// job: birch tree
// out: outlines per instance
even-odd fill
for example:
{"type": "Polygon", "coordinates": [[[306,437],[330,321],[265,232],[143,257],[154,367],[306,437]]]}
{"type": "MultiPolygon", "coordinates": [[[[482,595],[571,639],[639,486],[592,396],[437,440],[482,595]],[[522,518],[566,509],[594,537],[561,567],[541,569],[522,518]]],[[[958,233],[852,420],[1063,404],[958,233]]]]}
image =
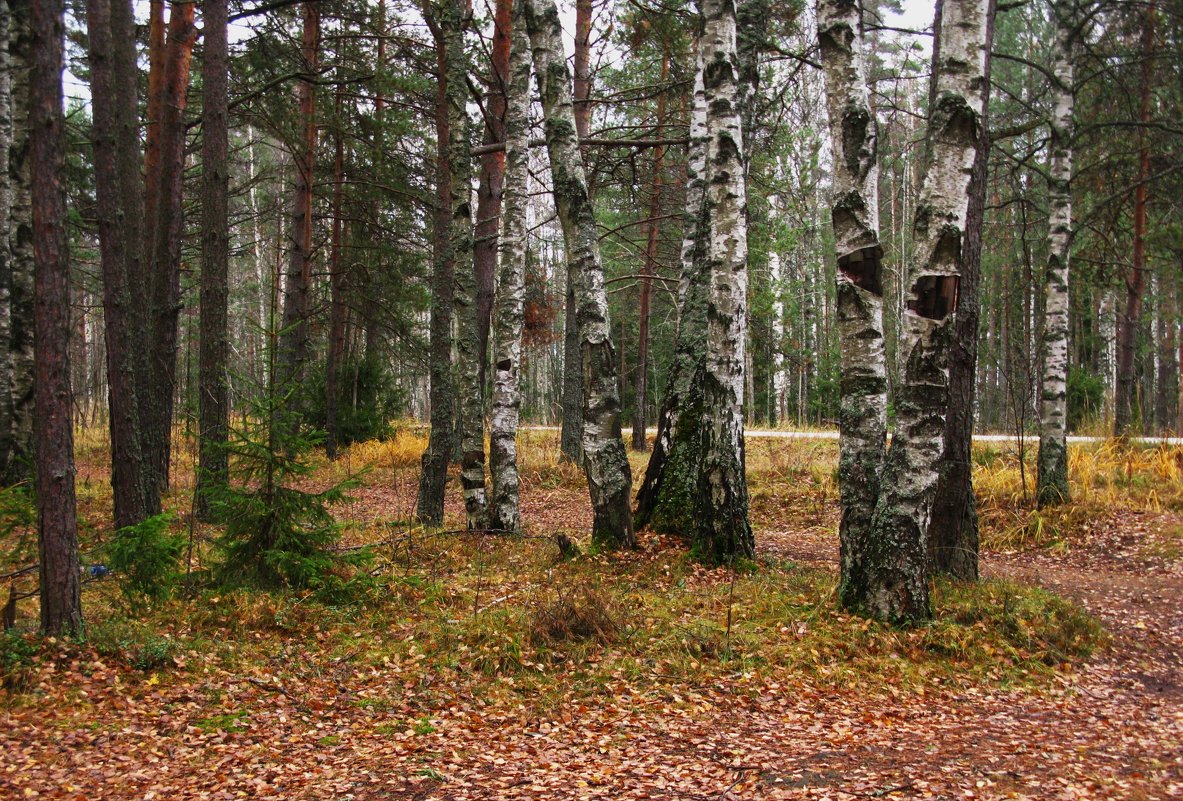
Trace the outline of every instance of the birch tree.
{"type": "Polygon", "coordinates": [[[516,456],[516,440],[521,396],[519,388],[525,287],[525,265],[527,256],[526,213],[529,201],[528,188],[529,83],[531,68],[530,45],[518,4],[510,30],[511,41],[505,126],[506,153],[499,271],[494,326],[495,349],[490,437],[490,464],[492,479],[491,521],[494,528],[516,532],[520,526],[519,479],[516,456]]]}
{"type": "Polygon", "coordinates": [[[704,413],[701,419],[702,457],[694,504],[696,548],[701,555],[718,562],[734,556],[754,557],[754,540],[748,516],[748,494],[744,469],[744,411],[747,280],[747,234],[745,177],[735,3],[731,0],[703,0],[704,29],[700,45],[706,108],[706,184],[704,202],[706,219],[706,256],[710,277],[707,311],[707,344],[703,387],[704,413]]]}
{"type": "Polygon", "coordinates": [[[575,277],[575,301],[583,369],[582,463],[588,481],[593,511],[593,540],[611,545],[632,547],[635,543],[630,506],[631,470],[621,435],[620,408],[615,349],[610,338],[610,323],[595,218],[577,137],[570,72],[564,54],[559,14],[553,0],[520,0],[530,38],[537,81],[543,107],[545,139],[551,168],[555,203],[563,232],[566,259],[575,277]]]}
{"type": "Polygon", "coordinates": [[[485,474],[484,427],[478,327],[477,282],[473,258],[472,165],[468,114],[467,57],[464,46],[465,11],[459,3],[443,2],[438,11],[445,44],[447,64],[448,161],[451,169],[451,218],[448,243],[456,270],[454,277],[454,306],[457,323],[457,350],[459,417],[461,444],[461,482],[469,529],[484,529],[488,521],[485,474]]]}
{"type": "Polygon", "coordinates": [[[1045,279],[1045,310],[1043,340],[1043,365],[1037,483],[1037,499],[1040,506],[1052,505],[1069,500],[1066,436],[1069,313],[1069,258],[1072,234],[1071,192],[1074,91],[1073,49],[1076,34],[1070,0],[1061,0],[1053,9],[1056,25],[1056,53],[1051,87],[1053,107],[1050,123],[1050,148],[1048,257],[1045,279]]]}
{"type": "Polygon", "coordinates": [[[839,531],[841,572],[840,599],[846,606],[859,606],[873,514],[878,496],[886,442],[887,383],[883,328],[882,249],[879,242],[878,205],[877,124],[869,105],[859,0],[819,0],[818,29],[830,122],[833,174],[832,222],[837,256],[837,318],[841,351],[840,438],[839,478],[841,518],[839,531]]]}

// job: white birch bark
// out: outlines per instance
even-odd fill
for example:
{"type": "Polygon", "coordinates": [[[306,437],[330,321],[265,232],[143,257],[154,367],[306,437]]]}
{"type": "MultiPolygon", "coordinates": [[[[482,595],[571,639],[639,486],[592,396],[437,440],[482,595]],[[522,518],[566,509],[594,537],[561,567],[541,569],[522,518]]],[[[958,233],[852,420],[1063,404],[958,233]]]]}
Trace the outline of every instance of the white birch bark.
{"type": "Polygon", "coordinates": [[[881,478],[881,487],[864,562],[866,581],[856,604],[881,620],[909,622],[931,618],[927,556],[927,533],[943,449],[948,390],[948,360],[963,250],[962,245],[972,171],[981,124],[988,4],[985,0],[945,0],[941,21],[939,62],[935,63],[935,100],[929,116],[928,165],[924,174],[914,224],[914,257],[909,265],[907,301],[900,340],[904,368],[896,397],[897,424],[881,478]]]}
{"type": "Polygon", "coordinates": [[[500,244],[500,258],[494,326],[495,348],[490,436],[490,464],[492,480],[491,523],[497,529],[516,532],[520,526],[519,477],[516,458],[516,442],[521,394],[519,388],[527,248],[526,212],[529,201],[528,188],[529,81],[531,72],[531,55],[524,20],[516,6],[512,25],[505,125],[506,133],[506,156],[500,244]]]}
{"type": "Polygon", "coordinates": [[[865,47],[861,31],[861,8],[857,0],[818,0],[818,27],[830,124],[834,179],[831,215],[836,247],[837,320],[841,354],[840,408],[840,553],[841,571],[840,598],[844,606],[861,607],[867,578],[864,563],[885,453],[887,384],[883,328],[882,252],[878,233],[877,124],[870,108],[865,73],[865,47]]]}
{"type": "Polygon", "coordinates": [[[1045,310],[1043,340],[1043,365],[1037,481],[1037,497],[1040,507],[1069,501],[1066,430],[1069,312],[1069,259],[1072,235],[1071,196],[1070,189],[1073,149],[1074,75],[1072,58],[1074,25],[1069,2],[1060,2],[1053,10],[1057,25],[1057,39],[1052,90],[1054,107],[1051,121],[1049,195],[1049,249],[1045,280],[1045,310]]]}
{"type": "Polygon", "coordinates": [[[451,173],[452,211],[448,242],[456,266],[454,302],[455,306],[461,458],[461,483],[469,529],[485,529],[488,524],[488,509],[486,496],[484,422],[478,335],[477,291],[473,248],[472,169],[470,130],[468,114],[467,57],[464,44],[465,11],[462,4],[450,1],[439,4],[439,19],[445,42],[447,65],[447,112],[449,125],[448,156],[451,173]]]}
{"type": "Polygon", "coordinates": [[[749,520],[743,437],[744,423],[747,260],[746,195],[735,4],[730,0],[703,0],[704,31],[700,41],[707,111],[706,186],[704,200],[709,221],[706,233],[710,284],[707,314],[707,344],[704,377],[704,413],[701,418],[702,460],[695,506],[695,544],[700,556],[718,561],[754,555],[754,540],[749,520]]]}
{"type": "Polygon", "coordinates": [[[553,0],[519,0],[527,23],[537,80],[543,106],[545,136],[552,174],[555,202],[563,232],[566,256],[575,276],[576,311],[583,362],[584,412],[582,424],[583,464],[593,507],[593,540],[615,546],[635,546],[630,505],[631,471],[621,433],[615,349],[610,338],[610,323],[595,219],[576,132],[570,71],[564,53],[559,15],[553,0]]]}

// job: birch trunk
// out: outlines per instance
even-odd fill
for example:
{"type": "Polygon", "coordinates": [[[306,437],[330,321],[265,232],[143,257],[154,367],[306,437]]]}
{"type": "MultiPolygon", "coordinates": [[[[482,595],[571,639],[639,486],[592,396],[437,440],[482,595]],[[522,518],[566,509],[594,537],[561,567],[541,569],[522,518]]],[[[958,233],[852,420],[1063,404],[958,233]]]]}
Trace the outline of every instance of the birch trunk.
{"type": "Polygon", "coordinates": [[[702,461],[694,504],[694,548],[709,561],[725,561],[737,556],[754,557],[754,540],[748,516],[748,494],[745,474],[744,425],[747,265],[746,195],[735,4],[729,0],[703,0],[704,33],[700,41],[707,112],[706,188],[704,202],[709,223],[706,232],[710,285],[707,308],[707,344],[704,377],[704,413],[701,419],[702,461]]]}
{"type": "Polygon", "coordinates": [[[655,531],[689,537],[693,527],[693,507],[699,472],[701,448],[698,424],[703,412],[703,373],[706,348],[707,309],[710,275],[706,257],[705,234],[707,222],[704,203],[706,170],[707,126],[707,108],[700,51],[697,57],[687,168],[686,204],[683,221],[684,232],[680,258],[681,274],[678,292],[679,323],[674,356],[668,376],[653,449],[637,499],[636,523],[638,527],[647,525],[655,531]]]}
{"type": "Polygon", "coordinates": [[[583,375],[582,459],[594,510],[593,541],[615,546],[635,546],[630,506],[631,471],[621,434],[615,351],[610,336],[610,323],[595,219],[577,138],[570,77],[562,45],[562,31],[557,8],[552,0],[521,0],[533,50],[535,70],[544,111],[544,127],[554,186],[555,201],[563,231],[567,262],[575,277],[575,295],[583,375]]]}
{"type": "MultiPolygon", "coordinates": [[[[447,471],[454,444],[455,392],[453,376],[452,333],[454,264],[447,243],[451,204],[450,173],[447,154],[448,132],[446,56],[444,44],[437,28],[433,27],[437,52],[436,122],[436,206],[433,222],[433,257],[430,320],[430,433],[429,444],[422,457],[416,516],[420,523],[442,525],[447,471]]],[[[428,14],[428,23],[434,25],[434,19],[428,14]]]]}
{"type": "Polygon", "coordinates": [[[837,320],[841,352],[839,481],[841,515],[840,528],[841,602],[848,607],[860,607],[868,567],[865,562],[870,543],[872,518],[880,487],[880,478],[885,454],[887,385],[883,329],[882,251],[878,234],[877,125],[869,106],[860,6],[857,0],[821,0],[818,7],[818,29],[824,73],[834,167],[834,192],[831,215],[837,254],[837,320]]]}
{"type": "Polygon", "coordinates": [[[988,9],[988,0],[946,0],[941,14],[939,59],[934,59],[935,101],[930,109],[927,168],[923,177],[914,224],[915,257],[909,267],[907,303],[900,343],[905,363],[896,400],[897,424],[881,477],[881,489],[871,524],[871,534],[863,556],[862,575],[844,586],[843,600],[848,606],[862,608],[880,620],[911,622],[931,618],[927,559],[928,529],[943,449],[948,392],[948,362],[962,261],[970,181],[980,134],[988,9]]]}
{"type": "Polygon", "coordinates": [[[476,278],[473,246],[472,165],[468,114],[467,57],[464,46],[465,12],[459,3],[445,1],[439,8],[439,19],[444,38],[447,59],[448,157],[451,173],[451,216],[448,245],[456,269],[454,279],[454,306],[457,323],[457,351],[459,418],[461,446],[461,482],[469,529],[484,529],[489,522],[486,493],[483,402],[480,378],[480,352],[476,278]]]}
{"type": "Polygon", "coordinates": [[[1043,341],[1043,363],[1037,481],[1037,499],[1040,507],[1066,502],[1070,499],[1066,435],[1069,310],[1069,260],[1072,236],[1071,192],[1073,145],[1074,76],[1072,52],[1075,34],[1073,16],[1068,3],[1057,3],[1053,12],[1057,22],[1057,42],[1052,89],[1054,107],[1050,124],[1051,133],[1050,148],[1048,260],[1046,270],[1045,307],[1043,341]]]}
{"type": "Polygon", "coordinates": [[[32,40],[30,25],[30,8],[19,2],[11,7],[9,42],[12,128],[9,155],[9,175],[11,186],[9,225],[9,335],[7,345],[10,373],[9,400],[11,440],[5,481],[10,484],[29,478],[33,455],[34,360],[33,303],[34,263],[31,188],[31,142],[29,126],[30,102],[29,78],[32,40]]]}
{"type": "Polygon", "coordinates": [[[80,592],[69,360],[70,266],[67,242],[65,190],[63,180],[65,169],[65,122],[63,116],[64,0],[33,0],[28,4],[32,35],[29,53],[29,111],[32,223],[34,234],[36,329],[36,492],[38,512],[41,629],[46,635],[82,634],[82,612],[80,592]]]}
{"type": "Polygon", "coordinates": [[[506,532],[520,529],[519,477],[516,456],[516,440],[521,396],[519,388],[527,248],[526,215],[529,201],[528,188],[529,83],[531,68],[530,46],[524,20],[516,7],[510,30],[511,46],[509,63],[505,127],[506,147],[499,276],[495,317],[495,350],[490,438],[490,465],[492,477],[491,525],[506,532]]]}

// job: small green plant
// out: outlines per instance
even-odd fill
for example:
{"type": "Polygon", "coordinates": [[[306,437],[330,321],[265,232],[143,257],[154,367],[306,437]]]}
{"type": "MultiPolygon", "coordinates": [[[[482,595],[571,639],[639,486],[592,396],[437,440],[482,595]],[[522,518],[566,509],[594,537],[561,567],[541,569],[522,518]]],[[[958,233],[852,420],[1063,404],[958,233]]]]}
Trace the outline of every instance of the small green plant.
{"type": "Polygon", "coordinates": [[[89,627],[86,638],[98,654],[119,660],[131,667],[146,672],[150,672],[173,666],[181,647],[176,640],[162,635],[145,624],[119,620],[111,620],[89,627]]]}
{"type": "Polygon", "coordinates": [[[159,601],[172,597],[183,576],[181,561],[186,542],[185,535],[173,533],[169,528],[174,518],[169,514],[161,514],[146,519],[138,524],[119,530],[113,539],[104,548],[104,556],[108,567],[122,578],[121,589],[130,603],[138,603],[143,600],[159,601]]]}
{"type": "Polygon", "coordinates": [[[438,730],[430,721],[427,717],[423,717],[414,723],[413,728],[413,732],[419,736],[423,736],[434,733],[438,730]]]}
{"type": "Polygon", "coordinates": [[[10,692],[19,692],[26,687],[36,663],[39,648],[29,636],[20,634],[14,631],[0,633],[0,686],[10,692]]]}

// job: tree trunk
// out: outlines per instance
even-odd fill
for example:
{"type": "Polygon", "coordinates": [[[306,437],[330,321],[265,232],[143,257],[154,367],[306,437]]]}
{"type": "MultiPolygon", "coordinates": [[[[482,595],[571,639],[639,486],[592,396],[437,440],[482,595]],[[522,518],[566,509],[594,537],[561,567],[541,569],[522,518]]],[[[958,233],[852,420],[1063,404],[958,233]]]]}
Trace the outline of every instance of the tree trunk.
{"type": "Polygon", "coordinates": [[[704,407],[703,388],[707,331],[707,310],[710,281],[706,236],[708,225],[707,210],[704,202],[706,185],[707,109],[700,51],[697,56],[690,127],[680,280],[678,293],[679,321],[673,361],[669,369],[654,445],[637,498],[636,526],[648,526],[658,532],[690,537],[694,527],[693,509],[701,462],[700,422],[704,407]]]}
{"type": "Polygon", "coordinates": [[[944,444],[945,415],[948,404],[948,362],[963,254],[970,179],[980,134],[985,59],[984,46],[990,9],[987,0],[946,0],[941,16],[939,59],[934,59],[935,102],[930,110],[927,161],[914,223],[916,253],[909,267],[907,308],[900,346],[905,360],[896,402],[897,423],[881,476],[881,489],[871,524],[871,533],[862,557],[862,573],[844,585],[843,600],[847,606],[862,609],[881,620],[914,622],[931,618],[928,567],[928,529],[944,444]]]}
{"type": "Polygon", "coordinates": [[[730,0],[703,0],[704,32],[700,42],[707,110],[706,192],[704,202],[709,223],[706,231],[710,284],[707,309],[707,339],[702,426],[702,462],[695,499],[695,551],[710,561],[725,562],[736,556],[754,558],[754,539],[748,516],[748,493],[745,474],[744,435],[745,359],[747,307],[747,258],[746,193],[735,6],[730,0]]]}
{"type": "Polygon", "coordinates": [[[422,457],[420,482],[417,501],[417,519],[424,524],[442,525],[447,471],[454,444],[455,398],[452,355],[452,337],[454,264],[451,251],[447,244],[449,223],[451,218],[451,178],[448,160],[449,125],[448,121],[446,51],[442,36],[429,13],[428,19],[436,40],[437,61],[436,108],[436,206],[433,221],[433,270],[431,286],[430,331],[430,427],[429,444],[422,457]]]}
{"type": "Polygon", "coordinates": [[[471,197],[472,162],[469,133],[467,71],[468,61],[464,45],[465,12],[459,3],[445,2],[440,5],[438,14],[447,52],[448,159],[451,173],[451,215],[448,244],[456,268],[454,305],[457,322],[457,362],[460,440],[461,444],[461,482],[469,529],[487,528],[488,518],[485,471],[483,392],[480,375],[479,310],[477,306],[477,284],[473,248],[473,221],[471,197]]]}
{"type": "MultiPolygon", "coordinates": [[[[664,146],[658,145],[654,151],[653,168],[645,257],[640,283],[638,347],[634,413],[632,427],[632,448],[641,451],[646,450],[646,433],[648,394],[650,308],[651,304],[652,282],[657,270],[657,249],[659,236],[664,164],[664,146]]],[[[661,140],[664,128],[666,112],[666,94],[664,91],[658,96],[654,137],[661,140]]],[[[663,86],[668,79],[670,59],[668,52],[662,54],[661,81],[663,86]]]]}
{"type": "Polygon", "coordinates": [[[581,346],[583,383],[582,457],[593,506],[593,540],[607,545],[631,547],[635,544],[630,508],[631,471],[621,434],[618,379],[595,219],[577,137],[570,78],[562,46],[562,32],[557,8],[551,0],[522,0],[534,55],[534,62],[544,113],[544,129],[553,178],[555,202],[563,231],[568,268],[575,274],[575,296],[581,346]]]}
{"type": "Polygon", "coordinates": [[[7,479],[12,448],[11,382],[13,375],[11,354],[9,348],[11,324],[10,296],[12,257],[10,237],[13,184],[9,171],[9,154],[13,136],[12,77],[14,66],[9,56],[9,42],[13,12],[8,0],[0,0],[0,226],[4,227],[0,235],[0,477],[7,479]]]}
{"type": "MultiPolygon", "coordinates": [[[[1147,266],[1145,241],[1147,218],[1148,186],[1151,155],[1149,142],[1144,128],[1138,135],[1142,138],[1139,153],[1138,183],[1135,189],[1131,267],[1125,276],[1126,297],[1124,315],[1119,316],[1117,335],[1117,373],[1115,399],[1115,436],[1121,437],[1129,434],[1135,415],[1134,361],[1138,332],[1140,328],[1147,266]]],[[[1156,2],[1152,0],[1146,8],[1141,45],[1142,53],[1140,113],[1139,118],[1144,126],[1151,121],[1151,102],[1155,71],[1153,55],[1155,34],[1156,2]]]]}
{"type": "Polygon", "coordinates": [[[34,281],[33,234],[31,203],[31,141],[28,121],[30,113],[29,74],[31,59],[30,9],[17,3],[12,6],[9,35],[12,124],[8,166],[11,196],[8,220],[9,258],[7,274],[9,299],[8,308],[7,368],[11,371],[8,385],[9,447],[4,479],[9,484],[28,479],[33,458],[34,346],[33,285],[34,281]]]}
{"type": "Polygon", "coordinates": [[[303,9],[302,58],[304,71],[308,77],[299,79],[296,88],[299,116],[305,125],[303,141],[292,150],[295,172],[286,274],[283,289],[283,311],[277,358],[277,386],[282,393],[293,395],[302,379],[309,349],[310,329],[308,321],[312,286],[313,171],[317,144],[316,87],[311,77],[317,73],[320,41],[320,3],[315,0],[304,0],[303,9]]]}
{"type": "Polygon", "coordinates": [[[330,278],[330,323],[325,373],[326,454],[331,460],[336,458],[340,441],[338,410],[340,402],[340,372],[345,353],[348,308],[346,304],[346,271],[343,263],[342,242],[343,227],[344,147],[340,117],[341,105],[340,90],[337,92],[338,121],[334,135],[334,184],[332,202],[332,223],[329,264],[330,278]]]}
{"type": "MultiPolygon", "coordinates": [[[[565,305],[563,392],[562,402],[563,410],[560,439],[560,454],[574,462],[580,462],[583,422],[583,372],[577,309],[576,288],[579,278],[572,273],[572,262],[568,260],[565,305]]],[[[575,0],[575,14],[573,107],[575,130],[580,140],[590,136],[590,91],[591,87],[590,64],[590,39],[592,15],[592,0],[575,0]]]]}
{"type": "Polygon", "coordinates": [[[955,339],[949,358],[949,398],[945,426],[945,443],[929,531],[929,557],[932,570],[965,581],[976,581],[978,577],[979,526],[972,480],[971,450],[973,437],[979,333],[982,239],[987,193],[987,171],[990,149],[989,116],[991,60],[989,53],[992,47],[997,0],[991,0],[987,13],[985,79],[982,91],[982,124],[970,184],[963,249],[963,264],[956,308],[955,339]]]}
{"type": "Polygon", "coordinates": [[[1074,18],[1069,1],[1055,7],[1057,42],[1054,72],[1050,151],[1048,260],[1046,271],[1045,309],[1043,339],[1043,365],[1037,481],[1037,501],[1040,508],[1069,501],[1067,439],[1067,395],[1069,312],[1069,261],[1072,238],[1071,194],[1070,185],[1072,175],[1074,86],[1073,51],[1076,34],[1074,18]]]}
{"type": "Polygon", "coordinates": [[[500,530],[517,531],[520,527],[519,477],[516,456],[516,436],[519,420],[520,395],[519,384],[527,251],[526,213],[529,201],[528,190],[529,83],[531,68],[530,43],[520,11],[516,8],[511,32],[512,46],[508,70],[508,100],[505,124],[505,191],[501,237],[501,259],[495,325],[496,352],[495,356],[490,439],[490,464],[492,476],[491,525],[500,530]]]}
{"type": "Polygon", "coordinates": [[[143,189],[138,138],[134,20],[129,0],[91,0],[87,4],[88,47],[93,95],[109,99],[93,108],[93,144],[107,362],[114,521],[117,528],[133,525],[160,511],[160,487],[155,474],[145,462],[138,395],[147,367],[145,349],[146,313],[142,299],[132,300],[130,281],[143,275],[143,189]]]}
{"type": "MultiPolygon", "coordinates": [[[[484,389],[488,357],[489,337],[494,301],[495,275],[497,268],[498,232],[506,165],[506,152],[483,153],[480,160],[473,250],[477,285],[477,308],[480,384],[484,389]]],[[[496,0],[491,56],[491,72],[484,118],[485,122],[484,144],[489,145],[505,141],[506,115],[506,87],[509,77],[511,0],[496,0]]]]}
{"type": "Polygon", "coordinates": [[[841,515],[839,532],[841,576],[839,598],[846,607],[862,605],[872,521],[885,453],[887,389],[883,328],[882,250],[878,235],[877,125],[869,106],[859,4],[853,0],[827,0],[819,4],[818,25],[834,159],[834,183],[831,215],[837,253],[837,319],[841,351],[839,480],[841,515]]]}
{"type": "Polygon", "coordinates": [[[64,0],[31,0],[29,7],[32,34],[29,55],[29,112],[31,184],[35,272],[35,378],[36,490],[38,514],[41,629],[46,635],[81,634],[82,620],[75,497],[69,356],[70,298],[64,179],[65,155],[62,79],[64,67],[64,0]]]}
{"type": "Polygon", "coordinates": [[[225,484],[228,479],[228,456],[226,448],[230,413],[228,378],[228,281],[229,247],[228,194],[228,0],[203,0],[204,58],[202,69],[202,265],[200,295],[199,406],[200,445],[197,498],[199,514],[206,520],[210,517],[208,490],[225,484]]]}

